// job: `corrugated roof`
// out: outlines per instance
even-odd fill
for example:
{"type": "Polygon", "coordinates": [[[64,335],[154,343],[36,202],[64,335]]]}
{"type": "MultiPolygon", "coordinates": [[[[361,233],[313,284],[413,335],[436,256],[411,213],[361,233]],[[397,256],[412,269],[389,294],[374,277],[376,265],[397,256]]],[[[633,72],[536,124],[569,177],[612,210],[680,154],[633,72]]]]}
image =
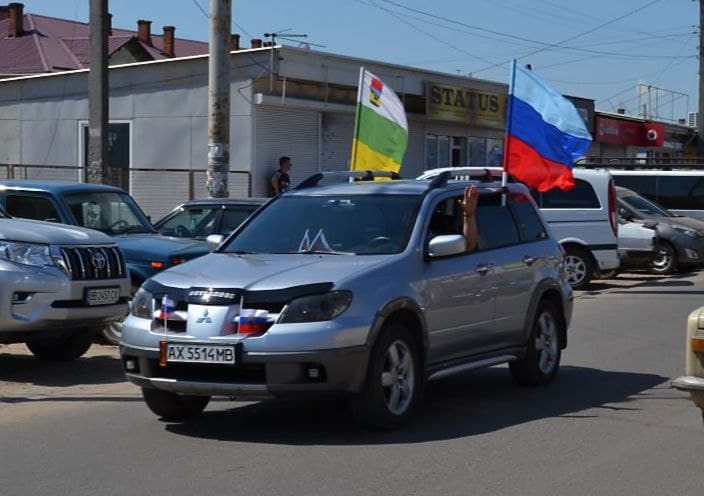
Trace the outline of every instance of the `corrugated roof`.
{"type": "MultiPolygon", "coordinates": [[[[89,64],[89,24],[28,13],[24,17],[24,34],[15,38],[8,38],[9,19],[0,20],[0,74],[30,74],[87,68],[89,64]]],[[[163,35],[151,35],[152,45],[138,41],[136,31],[113,28],[109,41],[109,54],[112,54],[134,38],[154,60],[168,59],[163,53],[163,35]]],[[[174,42],[175,57],[208,54],[208,43],[177,38],[174,42]]]]}

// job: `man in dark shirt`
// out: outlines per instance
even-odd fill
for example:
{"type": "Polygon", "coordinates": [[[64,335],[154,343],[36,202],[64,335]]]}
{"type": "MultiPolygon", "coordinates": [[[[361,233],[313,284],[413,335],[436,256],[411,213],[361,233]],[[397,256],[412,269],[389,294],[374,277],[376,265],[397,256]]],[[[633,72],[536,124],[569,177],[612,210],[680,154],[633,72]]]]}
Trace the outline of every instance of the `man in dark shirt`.
{"type": "Polygon", "coordinates": [[[288,174],[292,166],[290,157],[282,156],[279,160],[279,169],[271,176],[271,184],[273,196],[277,196],[288,190],[290,186],[290,178],[288,174]]]}

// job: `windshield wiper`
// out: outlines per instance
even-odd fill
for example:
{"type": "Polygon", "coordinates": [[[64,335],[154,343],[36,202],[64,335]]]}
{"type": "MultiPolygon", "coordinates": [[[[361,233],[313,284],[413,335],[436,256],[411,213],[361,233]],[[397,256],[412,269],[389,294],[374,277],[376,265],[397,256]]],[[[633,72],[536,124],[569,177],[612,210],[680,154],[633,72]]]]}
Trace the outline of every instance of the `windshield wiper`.
{"type": "Polygon", "coordinates": [[[300,251],[296,253],[299,254],[313,254],[334,255],[355,255],[355,253],[353,252],[347,252],[331,250],[303,250],[305,251],[300,251]]]}
{"type": "Polygon", "coordinates": [[[135,233],[145,233],[149,232],[144,227],[140,226],[128,226],[116,232],[116,234],[135,233]]]}

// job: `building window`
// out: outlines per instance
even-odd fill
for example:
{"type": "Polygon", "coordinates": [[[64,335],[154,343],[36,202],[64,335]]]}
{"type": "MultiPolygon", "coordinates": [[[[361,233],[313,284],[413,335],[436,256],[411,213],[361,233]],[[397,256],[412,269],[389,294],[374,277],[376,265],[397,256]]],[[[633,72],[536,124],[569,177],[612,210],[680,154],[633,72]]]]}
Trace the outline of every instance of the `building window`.
{"type": "Polygon", "coordinates": [[[431,169],[439,167],[458,166],[462,166],[467,164],[467,139],[464,137],[435,135],[429,134],[426,136],[425,165],[426,169],[431,169]]]}
{"type": "Polygon", "coordinates": [[[503,139],[487,139],[487,150],[486,164],[490,167],[501,167],[503,163],[503,139]]]}
{"type": "Polygon", "coordinates": [[[469,166],[485,166],[486,164],[487,142],[486,138],[472,137],[468,138],[469,144],[469,166]]]}
{"type": "MultiPolygon", "coordinates": [[[[127,122],[110,122],[108,132],[108,163],[111,168],[110,184],[129,191],[130,182],[129,177],[129,170],[131,163],[131,123],[127,122]]],[[[88,163],[88,156],[89,130],[88,123],[82,121],[81,126],[82,154],[81,167],[87,167],[88,163]]],[[[85,169],[81,180],[86,181],[85,169]]]]}

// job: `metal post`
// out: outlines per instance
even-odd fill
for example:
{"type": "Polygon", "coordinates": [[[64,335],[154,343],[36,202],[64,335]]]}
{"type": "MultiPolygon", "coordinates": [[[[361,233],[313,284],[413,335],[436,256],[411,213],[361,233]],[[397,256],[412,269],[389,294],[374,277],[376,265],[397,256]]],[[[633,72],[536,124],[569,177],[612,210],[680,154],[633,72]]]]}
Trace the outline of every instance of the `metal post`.
{"type": "Polygon", "coordinates": [[[210,7],[209,74],[208,109],[209,113],[208,130],[208,164],[206,184],[208,198],[225,198],[229,196],[228,190],[230,115],[230,58],[231,0],[210,0],[210,7]]]}
{"type": "Polygon", "coordinates": [[[697,128],[698,132],[697,147],[697,155],[700,160],[704,157],[704,30],[704,0],[700,0],[700,22],[699,59],[699,80],[698,103],[697,128]]]}
{"type": "Polygon", "coordinates": [[[90,52],[89,91],[89,130],[88,157],[86,173],[86,181],[90,183],[104,183],[109,182],[108,155],[108,63],[108,0],[90,0],[89,8],[90,26],[89,40],[90,52]]]}

